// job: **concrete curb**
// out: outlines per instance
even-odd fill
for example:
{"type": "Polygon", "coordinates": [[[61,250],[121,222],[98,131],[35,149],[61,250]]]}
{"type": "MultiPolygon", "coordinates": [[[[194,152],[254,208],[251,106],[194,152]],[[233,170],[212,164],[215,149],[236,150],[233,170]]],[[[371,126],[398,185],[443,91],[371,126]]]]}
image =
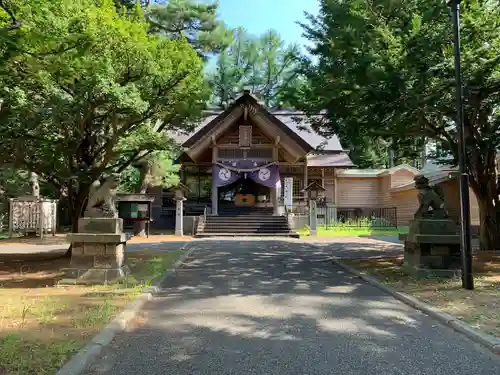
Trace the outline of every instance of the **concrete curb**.
{"type": "Polygon", "coordinates": [[[99,333],[95,336],[87,346],[74,355],[55,375],[82,375],[100,356],[104,347],[110,344],[118,334],[124,331],[129,322],[133,320],[138,314],[147,301],[151,300],[153,295],[161,291],[161,285],[165,282],[167,278],[174,274],[177,268],[182,265],[185,261],[197,248],[195,247],[186,250],[186,249],[192,242],[188,242],[180,249],[185,251],[173,265],[171,269],[167,271],[160,281],[153,286],[144,289],[140,295],[126,306],[125,310],[116,317],[99,333]]]}
{"type": "Polygon", "coordinates": [[[499,356],[500,354],[500,339],[476,329],[464,322],[447,313],[443,312],[439,309],[405,293],[400,292],[393,288],[387,285],[382,283],[373,277],[346,264],[337,258],[332,258],[332,262],[344,270],[357,276],[363,280],[391,295],[402,302],[427,314],[445,325],[466,336],[475,342],[480,344],[499,356]]]}

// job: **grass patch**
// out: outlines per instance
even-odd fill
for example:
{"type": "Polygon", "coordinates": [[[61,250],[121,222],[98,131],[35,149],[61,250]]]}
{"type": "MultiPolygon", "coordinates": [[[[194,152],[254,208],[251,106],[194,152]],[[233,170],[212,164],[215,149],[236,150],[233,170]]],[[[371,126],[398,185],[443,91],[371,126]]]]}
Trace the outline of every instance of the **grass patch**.
{"type": "MultiPolygon", "coordinates": [[[[344,226],[338,225],[340,226],[324,227],[318,227],[317,235],[321,237],[346,237],[355,236],[359,237],[376,236],[398,236],[402,233],[408,233],[408,228],[404,227],[400,228],[380,228],[366,227],[344,226]]],[[[306,227],[298,231],[298,234],[302,236],[310,236],[310,227],[306,227]]]]}
{"type": "Polygon", "coordinates": [[[379,280],[432,305],[470,324],[475,327],[500,338],[500,256],[490,255],[476,255],[473,266],[475,281],[475,290],[471,291],[462,289],[460,279],[442,279],[436,278],[416,279],[405,274],[402,269],[403,259],[369,260],[344,260],[345,263],[370,274],[379,280]]]}
{"type": "Polygon", "coordinates": [[[103,286],[91,286],[77,285],[57,287],[57,283],[64,275],[58,270],[68,266],[68,260],[58,259],[45,262],[37,261],[12,261],[0,263],[0,349],[0,375],[38,375],[54,374],[72,355],[85,346],[88,341],[103,328],[135,297],[146,287],[162,277],[183,252],[179,250],[166,253],[155,253],[151,251],[129,254],[128,263],[132,274],[124,281],[116,284],[103,286]]]}

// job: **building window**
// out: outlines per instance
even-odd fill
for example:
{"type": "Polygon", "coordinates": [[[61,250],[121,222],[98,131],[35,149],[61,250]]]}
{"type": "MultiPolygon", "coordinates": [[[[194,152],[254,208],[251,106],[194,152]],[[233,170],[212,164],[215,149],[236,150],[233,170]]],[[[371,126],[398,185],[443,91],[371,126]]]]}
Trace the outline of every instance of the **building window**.
{"type": "Polygon", "coordinates": [[[239,129],[239,146],[242,147],[251,147],[252,135],[252,126],[240,126],[239,129]]]}
{"type": "MultiPolygon", "coordinates": [[[[295,177],[293,177],[292,188],[292,194],[293,200],[298,200],[303,198],[303,193],[300,191],[304,188],[303,184],[303,180],[295,177]]],[[[283,176],[281,180],[281,188],[279,192],[279,197],[284,200],[284,177],[288,177],[287,176],[283,176]]]]}

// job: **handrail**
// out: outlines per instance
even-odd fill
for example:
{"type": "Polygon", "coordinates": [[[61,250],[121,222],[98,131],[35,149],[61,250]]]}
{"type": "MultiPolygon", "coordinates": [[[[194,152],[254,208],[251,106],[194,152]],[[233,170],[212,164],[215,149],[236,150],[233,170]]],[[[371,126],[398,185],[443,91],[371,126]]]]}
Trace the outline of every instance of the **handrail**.
{"type": "Polygon", "coordinates": [[[208,207],[205,205],[204,209],[203,218],[203,223],[206,223],[207,215],[207,211],[208,207]]]}

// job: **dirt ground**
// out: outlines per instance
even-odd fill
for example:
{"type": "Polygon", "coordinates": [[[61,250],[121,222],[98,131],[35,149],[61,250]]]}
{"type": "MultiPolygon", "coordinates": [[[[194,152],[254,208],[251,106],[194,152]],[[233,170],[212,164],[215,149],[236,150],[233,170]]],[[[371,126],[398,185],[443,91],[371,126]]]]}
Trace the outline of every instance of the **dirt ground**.
{"type": "MultiPolygon", "coordinates": [[[[66,234],[56,234],[55,236],[47,235],[42,239],[39,237],[29,237],[25,236],[1,239],[0,240],[0,246],[9,245],[9,246],[20,245],[70,245],[66,238],[66,234]]],[[[170,234],[152,234],[148,237],[132,237],[127,243],[149,243],[164,242],[187,241],[194,239],[190,236],[177,236],[170,234]]]]}
{"type": "Polygon", "coordinates": [[[378,279],[404,292],[412,295],[447,312],[479,329],[494,335],[500,338],[500,255],[484,254],[475,256],[473,265],[475,284],[475,288],[472,292],[461,288],[461,280],[457,279],[448,280],[444,279],[423,279],[417,280],[405,274],[402,269],[403,259],[350,260],[345,262],[372,275],[378,279]]]}
{"type": "Polygon", "coordinates": [[[0,359],[0,375],[15,375],[54,374],[69,358],[73,354],[80,349],[136,296],[156,279],[162,276],[182,252],[182,250],[157,253],[150,251],[130,254],[128,261],[132,274],[124,281],[118,284],[103,286],[85,286],[81,285],[61,286],[57,284],[63,277],[61,269],[68,266],[69,260],[65,258],[10,259],[0,262],[0,359]]]}

